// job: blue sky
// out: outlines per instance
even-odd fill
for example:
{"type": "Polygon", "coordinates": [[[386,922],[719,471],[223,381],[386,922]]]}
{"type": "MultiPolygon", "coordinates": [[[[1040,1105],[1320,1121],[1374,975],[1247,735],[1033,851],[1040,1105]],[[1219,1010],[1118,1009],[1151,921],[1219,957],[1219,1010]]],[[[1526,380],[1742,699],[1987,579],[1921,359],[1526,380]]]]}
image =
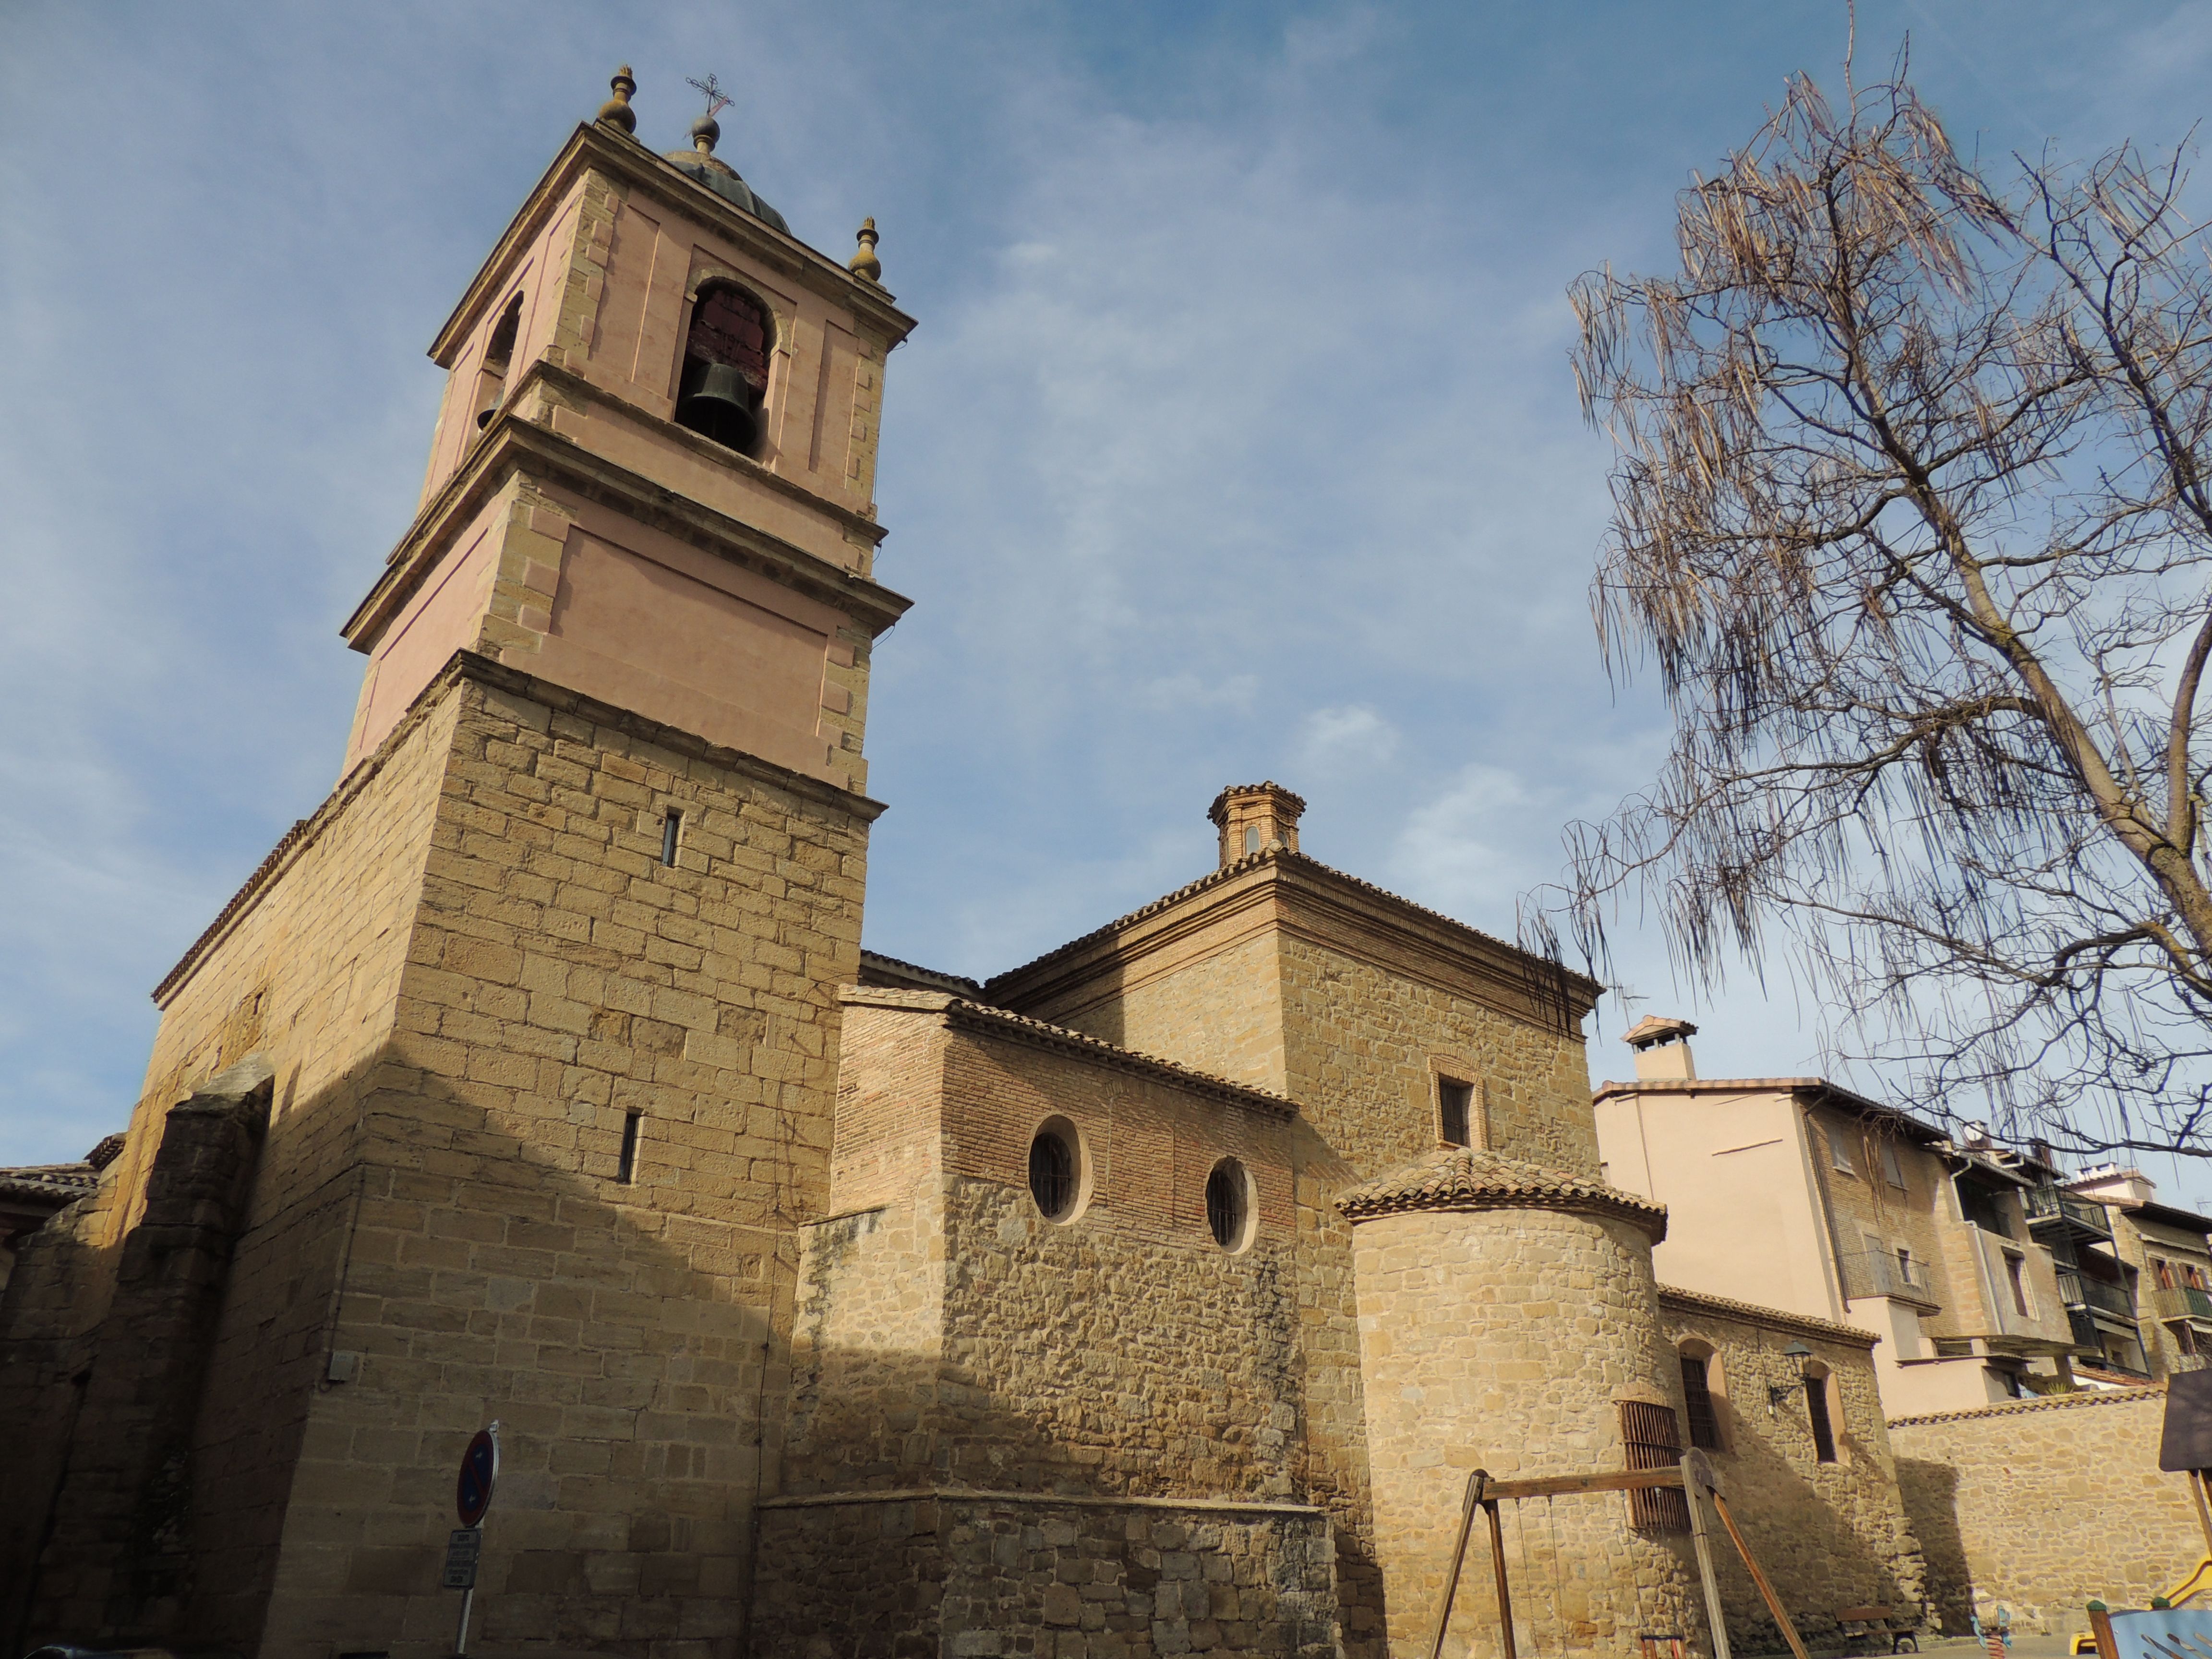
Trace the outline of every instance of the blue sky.
{"type": "MultiPolygon", "coordinates": [[[[1665,730],[1649,684],[1615,690],[1601,669],[1584,594],[1606,509],[1607,442],[1580,424],[1567,366],[1566,283],[1583,269],[1668,264],[1674,191],[1753,131],[1790,70],[1838,80],[1846,21],[1841,3],[1305,5],[880,3],[126,5],[12,0],[0,27],[0,1163],[74,1158],[127,1115],[155,1021],[147,993],[285,828],[333,781],[362,666],[334,632],[412,514],[440,381],[422,350],[505,221],[621,60],[635,68],[641,137],[674,149],[698,105],[684,79],[712,70],[735,93],[720,152],[815,245],[843,255],[864,213],[882,226],[885,282],[921,325],[890,362],[880,487],[885,580],[918,602],[878,653],[869,745],[878,799],[866,939],[878,950],[980,975],[1009,966],[1200,873],[1213,856],[1204,808],[1220,784],[1273,776],[1308,796],[1307,851],[1483,927],[1510,933],[1516,894],[1557,872],[1563,823],[1602,813],[1654,769],[1665,730]]],[[[2089,152],[2124,136],[2170,145],[2199,120],[2212,53],[2212,4],[1863,3],[1861,61],[1884,64],[1909,29],[1916,78],[1964,148],[2089,152]]],[[[1593,1025],[1593,1075],[1622,1072],[1619,1031],[1643,1012],[1688,1012],[1709,1075],[1802,1074],[1819,1066],[1818,1021],[1786,986],[1737,985],[1709,1006],[1679,990],[1631,921],[1623,967],[1636,1003],[1610,998],[1593,1025]]]]}

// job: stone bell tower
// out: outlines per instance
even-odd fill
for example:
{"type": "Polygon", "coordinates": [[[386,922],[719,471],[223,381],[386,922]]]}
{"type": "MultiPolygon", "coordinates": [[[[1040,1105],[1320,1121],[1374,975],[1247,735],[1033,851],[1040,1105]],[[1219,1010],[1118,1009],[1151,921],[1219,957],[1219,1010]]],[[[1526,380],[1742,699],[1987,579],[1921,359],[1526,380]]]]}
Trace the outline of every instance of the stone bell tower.
{"type": "Polygon", "coordinates": [[[454,1465],[470,1433],[499,1419],[503,1473],[485,1534],[477,1640],[734,1656],[747,1618],[755,1504],[775,1491],[799,1229],[825,1202],[841,984],[856,979],[871,801],[862,744],[872,645],[908,605],[875,580],[874,465],[885,357],[913,326],[882,286],[872,221],[848,265],[805,244],[720,155],[713,109],[669,155],[639,142],[627,69],[526,198],[431,347],[448,376],[420,507],[343,633],[368,664],[337,787],[277,847],[155,992],[163,1018],[127,1143],[99,1190],[26,1250],[0,1318],[0,1414],[36,1452],[0,1475],[0,1630],[26,1648],[45,1640],[228,1646],[258,1656],[449,1652],[457,1599],[438,1584],[454,1465]]]}

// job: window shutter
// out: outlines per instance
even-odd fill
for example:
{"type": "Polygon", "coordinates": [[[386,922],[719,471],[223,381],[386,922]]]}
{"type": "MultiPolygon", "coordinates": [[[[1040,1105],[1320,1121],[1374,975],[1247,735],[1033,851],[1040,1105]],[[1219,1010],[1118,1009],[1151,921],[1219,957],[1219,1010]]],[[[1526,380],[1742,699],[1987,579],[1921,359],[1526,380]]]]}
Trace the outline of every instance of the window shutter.
{"type": "MultiPolygon", "coordinates": [[[[1671,1407],[1626,1401],[1620,1402],[1620,1423],[1627,1466],[1630,1470],[1676,1468],[1683,1454],[1676,1413],[1671,1407]]],[[[1688,1532],[1689,1521],[1685,1496],[1680,1489],[1658,1488],[1629,1492],[1632,1525],[1637,1528],[1668,1532],[1688,1532]]]]}

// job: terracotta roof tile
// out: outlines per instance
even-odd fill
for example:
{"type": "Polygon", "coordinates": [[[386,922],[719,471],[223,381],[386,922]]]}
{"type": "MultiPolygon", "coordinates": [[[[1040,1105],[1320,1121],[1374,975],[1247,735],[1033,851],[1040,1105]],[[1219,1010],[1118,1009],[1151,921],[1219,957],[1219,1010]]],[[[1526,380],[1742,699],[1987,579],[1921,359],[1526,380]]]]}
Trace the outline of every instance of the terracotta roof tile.
{"type": "Polygon", "coordinates": [[[1272,1091],[1242,1083],[985,1003],[932,991],[887,987],[850,986],[841,988],[840,1000],[843,1004],[941,1014],[957,1026],[996,1031],[1009,1037],[1146,1074],[1285,1118],[1297,1115],[1297,1103],[1272,1091]]]}
{"type": "MultiPolygon", "coordinates": [[[[1210,888],[1223,884],[1269,862],[1308,867],[1486,943],[1516,953],[1520,946],[1304,854],[1269,847],[1221,866],[1171,892],[1018,966],[995,975],[985,982],[985,992],[995,994],[997,988],[1044,964],[1081,950],[1210,888]]],[[[1565,969],[1570,978],[1595,986],[1583,976],[1565,969]]]]}
{"type": "Polygon", "coordinates": [[[91,1164],[81,1162],[62,1165],[0,1167],[0,1196],[14,1200],[48,1204],[58,1209],[97,1190],[98,1173],[91,1164]]]}
{"type": "Polygon", "coordinates": [[[1665,1237],[1666,1206],[1597,1182],[1486,1151],[1449,1146],[1337,1195],[1335,1206],[1352,1220],[1408,1211],[1447,1211],[1526,1207],[1600,1212],[1634,1222],[1652,1234],[1655,1243],[1665,1237]]]}

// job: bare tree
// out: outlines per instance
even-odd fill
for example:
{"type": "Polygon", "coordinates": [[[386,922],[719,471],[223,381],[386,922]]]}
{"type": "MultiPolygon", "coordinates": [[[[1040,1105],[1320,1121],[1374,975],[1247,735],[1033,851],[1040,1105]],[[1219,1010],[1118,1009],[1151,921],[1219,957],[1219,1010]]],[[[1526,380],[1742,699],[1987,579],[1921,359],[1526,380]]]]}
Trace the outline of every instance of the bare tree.
{"type": "Polygon", "coordinates": [[[1592,597],[1610,672],[1655,662],[1674,718],[1674,743],[1656,783],[1606,823],[1571,829],[1570,881],[1524,906],[1524,938],[1557,957],[1563,930],[1601,974],[1627,898],[1657,915],[1680,969],[1710,987],[1734,963],[1765,974],[1778,952],[1837,1009],[1830,1052],[1874,1060],[1921,1107],[2044,1136],[2073,1152],[2147,1147],[2212,1155],[2212,848],[2197,704],[2212,641],[2212,265],[2181,208],[2183,167],[2125,146],[2087,166],[2014,158],[2005,185],[1958,152],[1904,78],[1898,70],[1837,111],[1802,76],[1752,143],[1680,196],[1679,276],[1579,280],[1575,364],[1586,413],[1615,436],[1614,514],[1592,597]]]}

